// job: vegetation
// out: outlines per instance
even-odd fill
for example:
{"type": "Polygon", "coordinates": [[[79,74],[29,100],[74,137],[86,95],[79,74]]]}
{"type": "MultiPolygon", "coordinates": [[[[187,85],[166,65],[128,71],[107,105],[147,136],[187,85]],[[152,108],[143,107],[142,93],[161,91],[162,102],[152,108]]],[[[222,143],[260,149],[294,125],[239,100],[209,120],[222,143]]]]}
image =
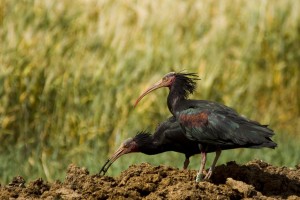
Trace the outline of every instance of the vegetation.
{"type": "MultiPolygon", "coordinates": [[[[300,2],[291,0],[265,1],[159,1],[63,0],[46,0],[42,1],[26,0],[5,0],[0,2],[1,17],[0,34],[1,39],[0,90],[0,183],[8,183],[15,175],[21,175],[31,180],[40,177],[50,180],[62,179],[67,166],[72,162],[88,168],[92,172],[96,174],[107,158],[125,138],[132,136],[139,130],[153,130],[158,123],[170,116],[166,106],[167,89],[152,94],[142,101],[137,109],[132,109],[133,102],[145,88],[168,72],[185,70],[198,73],[201,79],[198,84],[197,91],[191,98],[207,99],[220,102],[232,107],[248,117],[270,126],[278,134],[274,138],[279,146],[276,150],[236,150],[225,152],[222,156],[219,164],[232,160],[243,162],[256,158],[265,160],[276,165],[283,165],[291,167],[300,162],[299,154],[300,148],[298,136],[300,128],[300,12],[300,2]]],[[[156,164],[168,164],[182,168],[183,156],[175,153],[166,153],[158,156],[128,155],[116,162],[109,171],[109,175],[117,174],[131,164],[146,161],[156,164]]],[[[199,168],[199,157],[191,158],[192,168],[199,168]]]]}

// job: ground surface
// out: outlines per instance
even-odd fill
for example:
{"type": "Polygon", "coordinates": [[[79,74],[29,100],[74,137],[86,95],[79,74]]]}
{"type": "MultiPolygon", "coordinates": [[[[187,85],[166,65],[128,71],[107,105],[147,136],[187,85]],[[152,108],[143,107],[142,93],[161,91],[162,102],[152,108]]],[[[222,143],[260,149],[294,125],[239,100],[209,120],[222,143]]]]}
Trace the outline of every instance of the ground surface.
{"type": "Polygon", "coordinates": [[[63,182],[58,182],[50,183],[40,179],[28,183],[21,177],[15,177],[10,184],[0,187],[0,199],[12,199],[16,198],[21,199],[122,199],[206,199],[240,199],[244,198],[253,199],[300,199],[300,164],[293,169],[282,167],[276,167],[261,161],[253,161],[243,165],[239,165],[234,162],[230,162],[225,165],[218,166],[210,182],[206,181],[198,183],[195,182],[196,171],[192,170],[185,171],[166,166],[154,166],[144,163],[137,165],[133,165],[121,173],[118,177],[114,178],[106,176],[90,175],[86,169],[71,165],[68,167],[67,174],[63,182]]]}

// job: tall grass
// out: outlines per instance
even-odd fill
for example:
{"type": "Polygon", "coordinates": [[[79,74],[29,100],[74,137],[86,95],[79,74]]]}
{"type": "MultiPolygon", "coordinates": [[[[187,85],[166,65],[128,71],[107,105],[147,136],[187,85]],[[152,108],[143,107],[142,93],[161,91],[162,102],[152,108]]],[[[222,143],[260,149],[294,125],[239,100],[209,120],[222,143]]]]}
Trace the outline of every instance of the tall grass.
{"type": "MultiPolygon", "coordinates": [[[[26,0],[5,0],[0,2],[1,14],[0,36],[1,40],[0,91],[0,182],[5,183],[18,174],[31,179],[41,176],[50,180],[62,178],[67,165],[73,162],[88,168],[95,173],[108,156],[121,142],[124,138],[132,136],[139,130],[153,130],[156,125],[170,115],[166,105],[167,90],[157,92],[141,102],[140,106],[133,111],[132,104],[142,90],[158,79],[167,72],[184,70],[198,73],[201,79],[198,84],[197,91],[192,97],[217,101],[233,107],[246,116],[271,126],[278,135],[275,139],[280,147],[274,151],[264,151],[261,158],[278,165],[292,166],[300,162],[297,136],[300,129],[300,47],[300,2],[291,0],[267,1],[149,1],[75,0],[46,0],[42,1],[26,0]]],[[[142,157],[141,160],[156,160],[156,164],[166,160],[166,164],[171,164],[178,154],[163,154],[157,157],[142,157]]],[[[237,150],[237,156],[223,155],[221,159],[238,159],[241,151],[237,150]]],[[[116,168],[122,169],[124,165],[118,162],[116,168]]],[[[131,156],[136,161],[141,156],[131,156]]],[[[178,164],[181,168],[181,159],[178,164]]]]}

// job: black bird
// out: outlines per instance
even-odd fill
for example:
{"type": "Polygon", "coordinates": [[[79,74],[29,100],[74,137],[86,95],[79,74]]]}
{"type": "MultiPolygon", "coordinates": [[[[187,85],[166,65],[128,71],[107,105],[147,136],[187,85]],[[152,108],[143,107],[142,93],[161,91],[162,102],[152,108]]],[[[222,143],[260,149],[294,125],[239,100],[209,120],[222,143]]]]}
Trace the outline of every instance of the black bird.
{"type": "Polygon", "coordinates": [[[194,155],[201,153],[197,142],[187,139],[183,133],[181,128],[179,124],[174,117],[170,117],[165,121],[160,124],[153,135],[147,132],[139,132],[135,137],[125,140],[118,149],[108,161],[105,164],[100,171],[99,174],[105,174],[108,169],[112,164],[116,160],[120,157],[125,154],[136,152],[140,152],[149,155],[153,155],[161,153],[168,151],[173,151],[185,154],[184,169],[188,168],[189,162],[189,158],[194,155]]]}
{"type": "Polygon", "coordinates": [[[216,150],[216,155],[212,165],[204,179],[208,179],[211,177],[217,161],[221,153],[221,150],[239,148],[260,148],[265,147],[270,148],[274,148],[278,145],[270,139],[275,133],[265,125],[261,125],[260,123],[248,119],[240,115],[233,109],[224,105],[212,101],[202,100],[193,100],[187,99],[188,95],[194,92],[196,85],[196,80],[199,80],[198,76],[194,73],[182,73],[170,72],[164,76],[161,80],[156,83],[151,87],[143,92],[137,100],[135,106],[145,95],[161,87],[169,87],[169,92],[167,102],[168,108],[182,128],[182,130],[188,139],[198,142],[202,155],[200,168],[196,180],[198,183],[202,178],[202,173],[205,166],[206,160],[207,147],[214,146],[216,150]]]}

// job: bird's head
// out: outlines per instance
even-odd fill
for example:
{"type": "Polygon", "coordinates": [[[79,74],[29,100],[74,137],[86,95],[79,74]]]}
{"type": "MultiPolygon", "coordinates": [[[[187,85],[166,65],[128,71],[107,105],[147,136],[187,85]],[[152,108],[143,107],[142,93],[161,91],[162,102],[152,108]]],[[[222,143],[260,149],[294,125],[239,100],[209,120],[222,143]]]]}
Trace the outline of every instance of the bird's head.
{"type": "Polygon", "coordinates": [[[138,152],[138,149],[137,144],[133,138],[127,138],[129,139],[125,140],[115,152],[112,156],[113,157],[109,158],[102,168],[99,173],[101,175],[103,172],[103,176],[104,175],[112,164],[119,158],[123,155],[134,152],[138,152]]]}
{"type": "Polygon", "coordinates": [[[135,108],[136,106],[142,98],[151,92],[159,88],[166,87],[177,89],[181,95],[185,98],[191,93],[195,90],[196,84],[195,80],[200,80],[197,75],[196,73],[184,73],[178,72],[180,73],[174,72],[169,72],[160,80],[153,85],[147,89],[139,96],[134,105],[135,108]]]}
{"type": "Polygon", "coordinates": [[[109,158],[100,171],[99,175],[100,174],[104,173],[102,174],[104,175],[111,165],[119,158],[123,155],[130,153],[137,152],[141,152],[141,149],[144,144],[150,136],[152,134],[144,132],[139,132],[135,137],[126,139],[115,152],[112,156],[113,157],[109,158]]]}

